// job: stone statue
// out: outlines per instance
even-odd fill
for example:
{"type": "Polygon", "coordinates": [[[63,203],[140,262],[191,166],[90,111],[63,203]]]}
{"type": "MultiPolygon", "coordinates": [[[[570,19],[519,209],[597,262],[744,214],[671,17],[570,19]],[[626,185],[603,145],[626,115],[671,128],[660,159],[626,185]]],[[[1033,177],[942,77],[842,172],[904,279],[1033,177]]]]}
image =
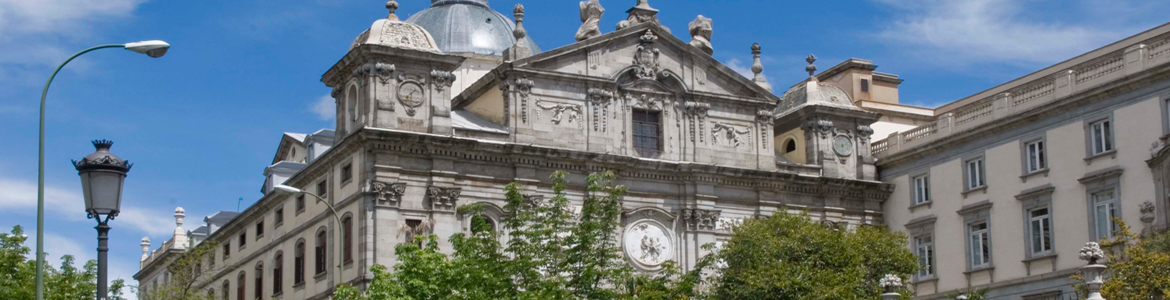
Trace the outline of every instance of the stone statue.
{"type": "Polygon", "coordinates": [[[616,29],[620,30],[643,23],[651,23],[658,24],[663,29],[670,33],[669,28],[662,26],[657,17],[658,10],[649,6],[647,0],[637,0],[636,6],[631,8],[626,12],[630,14],[627,19],[622,21],[617,24],[616,29]]]}
{"type": "Polygon", "coordinates": [[[692,37],[692,39],[689,44],[701,50],[709,55],[713,55],[713,48],[710,41],[712,37],[713,29],[713,21],[709,18],[700,15],[689,24],[689,31],[692,37]]]}
{"type": "Polygon", "coordinates": [[[581,41],[601,35],[599,22],[606,10],[601,5],[598,0],[588,0],[580,2],[580,15],[582,24],[575,36],[577,41],[581,41]]]}

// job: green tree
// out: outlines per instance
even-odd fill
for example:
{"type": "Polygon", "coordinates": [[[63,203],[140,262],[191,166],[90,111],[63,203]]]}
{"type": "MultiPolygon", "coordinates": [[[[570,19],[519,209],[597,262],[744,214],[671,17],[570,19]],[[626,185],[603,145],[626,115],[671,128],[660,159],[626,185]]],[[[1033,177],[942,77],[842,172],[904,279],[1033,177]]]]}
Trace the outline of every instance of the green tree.
{"type": "MultiPolygon", "coordinates": [[[[23,244],[27,239],[21,226],[16,225],[9,234],[0,234],[0,299],[30,299],[34,298],[35,259],[29,259],[32,250],[23,244]]],[[[81,268],[76,268],[74,256],[66,254],[61,257],[61,263],[58,269],[46,264],[44,278],[46,299],[55,300],[91,299],[96,298],[96,287],[97,265],[95,260],[90,260],[84,263],[81,268]]],[[[123,280],[119,279],[113,282],[109,288],[111,295],[121,296],[121,290],[125,285],[123,280]]]]}
{"type": "MultiPolygon", "coordinates": [[[[1103,297],[1112,300],[1136,300],[1159,299],[1170,294],[1170,232],[1164,232],[1139,237],[1131,231],[1129,225],[1117,218],[1112,219],[1120,226],[1112,239],[1101,240],[1101,248],[1106,249],[1108,260],[1104,263],[1108,266],[1106,270],[1107,276],[1101,291],[1103,297]]],[[[1078,293],[1084,298],[1087,293],[1087,288],[1082,284],[1077,286],[1078,293]]],[[[1075,280],[1083,280],[1079,273],[1073,276],[1075,280]]]]}
{"type": "Polygon", "coordinates": [[[806,214],[792,214],[780,213],[764,219],[749,219],[735,229],[732,237],[717,256],[725,265],[719,268],[718,278],[714,282],[713,299],[877,299],[883,291],[877,284],[884,274],[894,274],[905,280],[918,269],[914,256],[906,247],[906,236],[881,227],[863,226],[850,230],[841,230],[823,225],[813,220],[806,214]]]}
{"type": "Polygon", "coordinates": [[[219,269],[212,269],[210,265],[203,264],[215,253],[219,243],[212,241],[205,241],[176,257],[166,266],[169,273],[169,280],[158,286],[145,290],[144,295],[149,299],[190,300],[215,300],[216,296],[198,288],[199,284],[208,282],[210,276],[216,273],[219,269]]]}

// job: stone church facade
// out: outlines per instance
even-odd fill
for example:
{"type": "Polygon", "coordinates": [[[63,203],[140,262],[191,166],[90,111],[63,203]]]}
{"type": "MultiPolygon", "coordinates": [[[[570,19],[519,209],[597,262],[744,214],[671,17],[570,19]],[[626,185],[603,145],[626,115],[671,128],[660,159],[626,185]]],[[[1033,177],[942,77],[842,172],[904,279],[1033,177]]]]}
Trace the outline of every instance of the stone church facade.
{"type": "MultiPolygon", "coordinates": [[[[690,25],[692,41],[682,41],[657,21],[657,10],[640,0],[615,32],[601,33],[595,22],[605,10],[594,0],[581,3],[582,26],[577,43],[540,53],[522,28],[523,6],[512,12],[518,22],[504,24],[512,35],[501,42],[506,48],[469,53],[448,51],[468,48],[464,36],[433,35],[424,26],[431,20],[399,20],[393,0],[388,18],[376,21],[322,77],[337,102],[337,129],[308,135],[286,134],[266,175],[263,197],[229,222],[190,233],[180,233],[152,253],[145,241],[142,269],[136,277],[144,290],[166,283],[167,253],[177,253],[193,244],[187,236],[206,235],[197,241],[215,241],[222,246],[204,265],[213,266],[201,288],[221,298],[323,299],[338,280],[361,287],[372,280],[371,265],[395,265],[394,245],[410,240],[409,229],[422,227],[440,236],[440,247],[448,251],[447,236],[468,231],[470,217],[456,212],[459,205],[485,203],[484,216],[498,223],[503,213],[505,184],[518,181],[532,199],[552,196],[550,174],[567,170],[571,205],[580,209],[586,174],[612,169],[630,190],[623,200],[622,230],[618,232],[621,245],[651,244],[653,249],[623,247],[628,264],[651,273],[669,259],[688,267],[706,252],[700,246],[728,238],[730,228],[745,218],[785,212],[807,212],[813,217],[842,227],[883,224],[881,209],[893,186],[877,181],[869,144],[877,114],[854,107],[843,91],[814,77],[778,98],[762,77],[758,44],[751,49],[757,60],[754,79],[745,78],[711,57],[711,20],[700,16],[690,25]],[[792,161],[776,151],[778,133],[800,132],[801,155],[803,161],[792,161]],[[337,217],[313,197],[280,194],[273,189],[282,183],[318,195],[336,209],[337,217]]],[[[492,13],[484,0],[465,1],[436,0],[425,14],[492,13]],[[459,7],[460,12],[432,11],[459,7]]]]}

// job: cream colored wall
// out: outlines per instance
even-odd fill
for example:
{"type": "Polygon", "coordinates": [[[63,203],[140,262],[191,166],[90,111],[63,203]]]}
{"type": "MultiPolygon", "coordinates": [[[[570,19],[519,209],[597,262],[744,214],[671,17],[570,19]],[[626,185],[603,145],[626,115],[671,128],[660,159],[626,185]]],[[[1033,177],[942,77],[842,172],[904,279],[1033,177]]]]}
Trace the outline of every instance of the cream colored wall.
{"type": "Polygon", "coordinates": [[[463,108],[484,119],[500,125],[505,124],[504,99],[503,92],[499,89],[492,88],[487,90],[484,94],[463,108]]]}
{"type": "Polygon", "coordinates": [[[452,85],[451,95],[457,95],[468,88],[502,62],[502,57],[494,56],[468,55],[463,56],[470,56],[458,67],[454,73],[456,77],[452,85]]]}
{"type": "Polygon", "coordinates": [[[284,160],[289,161],[302,163],[306,163],[305,157],[306,159],[306,151],[305,147],[297,144],[292,144],[290,147],[290,151],[286,155],[284,160]]]}
{"type": "MultiPolygon", "coordinates": [[[[955,212],[964,206],[986,200],[992,203],[990,218],[993,274],[972,273],[972,286],[989,283],[993,276],[995,283],[1030,277],[1023,261],[1026,257],[1026,227],[1022,205],[1014,196],[1031,188],[1052,184],[1055,188],[1052,198],[1052,209],[1057,271],[1070,270],[1085,265],[1077,256],[1077,250],[1091,239],[1086,187],[1077,180],[1088,173],[1112,167],[1125,169],[1120,179],[1120,193],[1122,217],[1136,233],[1141,231],[1139,204],[1154,199],[1153,177],[1144,161],[1149,155],[1147,145],[1161,136],[1161,130],[1151,130],[1150,125],[1161,120],[1159,99],[1152,97],[1114,110],[1116,155],[1086,160],[1084,119],[1075,119],[1044,131],[1050,172],[1045,175],[1035,175],[1022,179],[1020,140],[1016,139],[978,151],[961,154],[929,167],[932,204],[910,208],[910,177],[928,169],[913,170],[884,181],[895,185],[895,191],[884,205],[887,223],[891,228],[909,233],[904,225],[910,220],[931,215],[937,217],[934,232],[936,252],[936,274],[939,292],[946,293],[968,286],[966,272],[966,231],[963,217],[955,212]],[[973,192],[965,197],[961,194],[964,189],[962,159],[984,152],[986,159],[988,189],[983,192],[973,192]]],[[[1031,271],[1032,276],[1053,272],[1046,262],[1036,262],[1031,271]]],[[[932,293],[931,289],[918,291],[920,296],[932,293]]],[[[1035,133],[1024,136],[1030,139],[1035,133]]]]}
{"type": "Polygon", "coordinates": [[[898,86],[892,83],[871,81],[870,89],[871,93],[871,100],[873,101],[898,104],[899,102],[898,86]]]}
{"type": "Polygon", "coordinates": [[[803,130],[799,128],[796,128],[775,136],[773,141],[774,149],[777,155],[781,155],[790,161],[795,163],[806,164],[807,162],[805,144],[805,139],[803,130]],[[785,143],[789,139],[796,141],[796,151],[785,154],[783,152],[786,146],[785,143]]]}

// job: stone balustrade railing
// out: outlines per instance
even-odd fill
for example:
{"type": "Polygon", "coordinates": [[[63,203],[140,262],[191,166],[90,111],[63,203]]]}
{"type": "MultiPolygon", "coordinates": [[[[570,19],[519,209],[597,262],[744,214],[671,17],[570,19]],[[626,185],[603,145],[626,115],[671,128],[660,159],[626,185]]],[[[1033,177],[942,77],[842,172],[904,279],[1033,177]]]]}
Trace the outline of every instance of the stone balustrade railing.
{"type": "Polygon", "coordinates": [[[1088,59],[1071,67],[1054,70],[1046,70],[1049,74],[1043,74],[1037,79],[1029,81],[1009,84],[1002,87],[1005,92],[985,97],[949,111],[944,111],[936,115],[934,122],[909,130],[893,133],[884,139],[873,142],[871,148],[873,155],[880,159],[961,132],[1046,104],[1163,64],[1170,62],[1170,36],[1163,35],[1088,59]]]}

